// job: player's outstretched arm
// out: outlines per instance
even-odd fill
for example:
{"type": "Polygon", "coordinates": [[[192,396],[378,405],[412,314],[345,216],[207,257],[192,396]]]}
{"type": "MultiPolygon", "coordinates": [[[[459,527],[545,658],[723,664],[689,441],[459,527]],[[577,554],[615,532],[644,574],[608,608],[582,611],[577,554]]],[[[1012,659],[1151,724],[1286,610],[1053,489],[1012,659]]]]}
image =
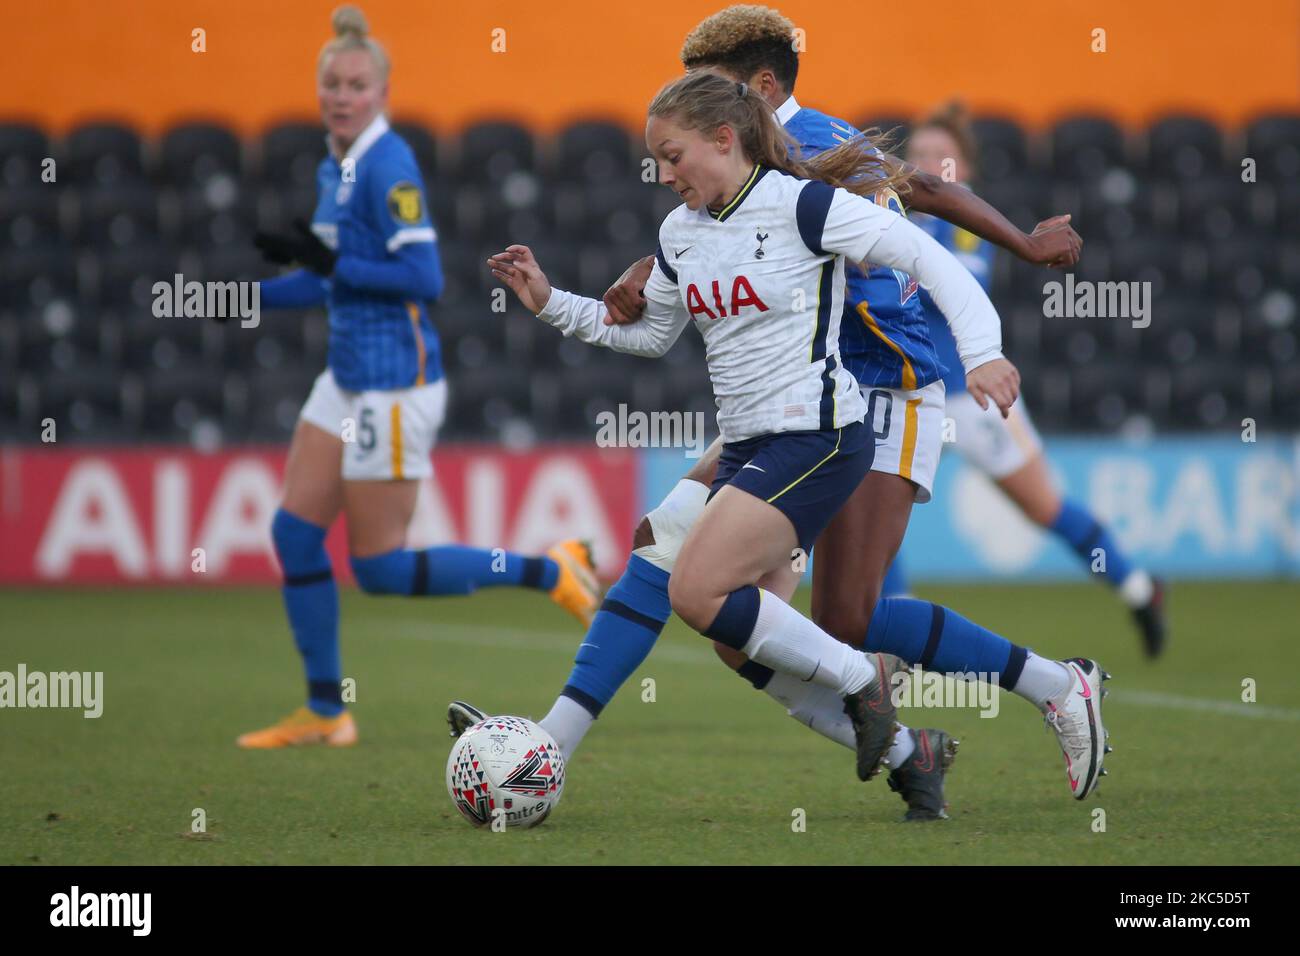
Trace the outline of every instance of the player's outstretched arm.
{"type": "Polygon", "coordinates": [[[1026,261],[1056,268],[1067,268],[1078,262],[1083,240],[1070,225],[1070,215],[1056,216],[1039,223],[1031,234],[1027,234],[1016,227],[994,207],[967,188],[909,166],[912,175],[911,191],[904,201],[909,208],[947,220],[986,240],[1006,249],[1026,261]]]}
{"type": "MultiPolygon", "coordinates": [[[[656,357],[665,353],[679,337],[690,317],[677,299],[675,289],[651,287],[643,320],[630,325],[616,325],[608,322],[601,302],[551,287],[530,249],[522,245],[513,245],[487,260],[493,275],[513,290],[523,305],[544,321],[585,342],[647,357],[656,357]]],[[[667,286],[667,280],[660,277],[661,285],[667,286]]]]}

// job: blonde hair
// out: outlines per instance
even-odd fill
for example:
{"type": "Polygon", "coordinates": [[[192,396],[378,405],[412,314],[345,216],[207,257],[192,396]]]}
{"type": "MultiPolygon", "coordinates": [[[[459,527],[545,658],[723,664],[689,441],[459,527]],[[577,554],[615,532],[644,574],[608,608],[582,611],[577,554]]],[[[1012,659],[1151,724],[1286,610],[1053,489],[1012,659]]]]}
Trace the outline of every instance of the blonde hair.
{"type": "Polygon", "coordinates": [[[371,56],[380,75],[380,83],[387,82],[390,70],[390,61],[382,45],[368,34],[368,23],[362,11],[355,6],[348,4],[336,8],[331,15],[331,24],[336,34],[335,38],[325,43],[318,58],[318,73],[324,70],[328,58],[338,52],[349,50],[366,50],[371,56]]]}
{"type": "Polygon", "coordinates": [[[740,83],[711,72],[693,72],[664,86],[650,104],[648,115],[671,119],[686,129],[693,129],[710,138],[722,125],[732,128],[746,157],[756,163],[803,178],[819,180],[861,196],[892,189],[905,196],[909,191],[910,172],[895,158],[876,148],[885,138],[864,133],[806,160],[801,158],[801,147],[776,120],[772,109],[759,94],[740,83]]]}

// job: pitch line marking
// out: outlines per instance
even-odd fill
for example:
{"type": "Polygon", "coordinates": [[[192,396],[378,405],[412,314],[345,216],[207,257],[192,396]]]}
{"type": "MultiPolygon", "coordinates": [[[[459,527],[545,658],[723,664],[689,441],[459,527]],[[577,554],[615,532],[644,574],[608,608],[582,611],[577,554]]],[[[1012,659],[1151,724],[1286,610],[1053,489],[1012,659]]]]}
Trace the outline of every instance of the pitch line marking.
{"type": "MultiPolygon", "coordinates": [[[[476,625],[405,622],[396,626],[386,626],[382,632],[386,635],[453,644],[502,647],[514,650],[573,653],[576,647],[574,634],[562,631],[491,627],[476,625]]],[[[1258,719],[1300,722],[1300,709],[1186,696],[1136,689],[1115,689],[1110,690],[1109,701],[1135,706],[1205,713],[1258,719]]],[[[709,650],[660,643],[652,652],[656,659],[678,663],[718,665],[717,657],[709,650]]]]}

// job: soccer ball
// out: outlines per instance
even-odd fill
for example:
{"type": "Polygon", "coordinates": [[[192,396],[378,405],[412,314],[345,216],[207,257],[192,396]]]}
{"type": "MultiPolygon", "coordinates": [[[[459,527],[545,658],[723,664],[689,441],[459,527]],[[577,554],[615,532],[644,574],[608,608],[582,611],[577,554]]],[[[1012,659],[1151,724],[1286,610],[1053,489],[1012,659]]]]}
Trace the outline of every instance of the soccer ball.
{"type": "Polygon", "coordinates": [[[530,828],[544,821],[561,799],[564,782],[564,760],[557,744],[548,732],[533,721],[518,716],[493,716],[473,725],[460,736],[451,750],[446,767],[446,781],[449,794],[461,814],[474,826],[487,826],[503,818],[505,827],[530,828]]]}

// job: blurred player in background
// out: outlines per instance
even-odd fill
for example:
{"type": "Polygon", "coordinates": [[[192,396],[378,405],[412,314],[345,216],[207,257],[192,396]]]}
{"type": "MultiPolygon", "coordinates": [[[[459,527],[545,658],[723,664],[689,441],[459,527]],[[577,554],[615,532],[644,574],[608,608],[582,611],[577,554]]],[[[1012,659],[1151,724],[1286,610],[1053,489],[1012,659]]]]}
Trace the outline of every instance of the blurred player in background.
{"type": "MultiPolygon", "coordinates": [[[[901,542],[913,501],[927,501],[941,442],[943,395],[941,372],[916,296],[917,283],[904,272],[880,267],[851,278],[842,336],[843,361],[861,383],[878,444],[873,469],[821,538],[814,576],[813,618],[840,640],[942,671],[996,675],[1001,686],[1027,699],[1046,715],[1065,754],[1071,794],[1082,800],[1099,776],[1104,740],[1099,711],[1087,702],[1100,699],[1101,668],[1091,660],[1048,661],[945,608],[919,601],[877,601],[884,575],[901,542]]],[[[569,755],[615,692],[647,656],[669,615],[667,592],[677,553],[703,506],[718,460],[717,443],[636,530],[633,554],[621,580],[611,589],[578,654],[572,675],[542,724],[569,755]]],[[[798,140],[804,159],[861,135],[848,123],[799,106],[792,95],[798,68],[791,21],[766,7],[739,5],[705,19],[687,38],[680,57],[687,70],[708,69],[749,85],[769,105],[775,120],[798,140]]],[[[1049,266],[1076,262],[1081,241],[1068,225],[1049,221],[1027,236],[969,192],[928,173],[917,173],[909,182],[912,205],[952,218],[1029,259],[1049,266]]],[[[845,746],[854,747],[855,726],[833,693],[786,676],[721,644],[718,654],[752,684],[774,698],[797,720],[845,746]]],[[[942,784],[943,761],[928,758],[948,745],[942,732],[900,732],[887,757],[891,784],[909,803],[909,819],[928,819],[942,784]]],[[[990,338],[967,326],[962,362],[983,397],[1006,409],[1014,402],[1019,378],[1000,354],[1000,329],[990,338]]],[[[606,296],[610,324],[637,320],[654,258],[648,257],[632,267],[606,296]]],[[[447,714],[454,736],[479,717],[480,710],[458,700],[447,714]]],[[[893,703],[879,699],[865,719],[893,723],[893,703]]],[[[895,212],[903,212],[896,191],[882,188],[875,201],[895,212]]]]}
{"type": "MultiPolygon", "coordinates": [[[[920,298],[938,355],[949,371],[943,378],[946,389],[946,414],[954,421],[955,447],[965,461],[989,477],[1028,519],[1062,539],[1089,568],[1100,555],[1104,560],[1103,576],[1133,613],[1147,655],[1157,657],[1166,645],[1166,630],[1162,582],[1131,562],[1109,531],[1083,504],[1058,494],[1051,481],[1040,438],[1021,398],[1005,416],[981,407],[968,390],[960,368],[957,347],[947,322],[924,288],[920,298]]],[[[976,145],[969,118],[960,104],[952,103],[932,114],[913,129],[906,156],[920,170],[967,184],[972,177],[976,145]]],[[[958,257],[987,290],[991,280],[994,247],[966,230],[938,217],[920,214],[916,222],[958,257]]],[[[885,595],[906,593],[907,587],[901,564],[896,562],[887,579],[885,595]]]]}
{"type": "Polygon", "coordinates": [[[261,284],[261,303],[268,308],[328,307],[330,327],[328,367],[317,379],[297,424],[287,460],[283,499],[273,521],[272,537],[284,574],[283,595],[289,620],[308,678],[308,703],[277,724],[239,737],[240,747],[267,748],[313,743],[343,746],[356,742],[357,729],[341,698],[338,593],[324,540],[340,511],[347,516],[351,568],[361,588],[370,594],[465,595],[480,587],[512,585],[542,590],[586,624],[594,613],[597,591],[589,549],[577,541],[561,542],[542,557],[448,545],[415,551],[404,547],[420,480],[433,474],[430,456],[448,401],[438,338],[428,312],[443,287],[441,268],[421,175],[410,148],[385,120],[390,62],[383,48],[367,34],[366,20],[357,8],[345,5],[332,14],[336,37],[324,45],[318,61],[317,87],[329,152],[317,171],[318,201],[310,228],[300,220],[289,235],[257,234],[256,243],[270,261],[304,267],[261,284]]]}

